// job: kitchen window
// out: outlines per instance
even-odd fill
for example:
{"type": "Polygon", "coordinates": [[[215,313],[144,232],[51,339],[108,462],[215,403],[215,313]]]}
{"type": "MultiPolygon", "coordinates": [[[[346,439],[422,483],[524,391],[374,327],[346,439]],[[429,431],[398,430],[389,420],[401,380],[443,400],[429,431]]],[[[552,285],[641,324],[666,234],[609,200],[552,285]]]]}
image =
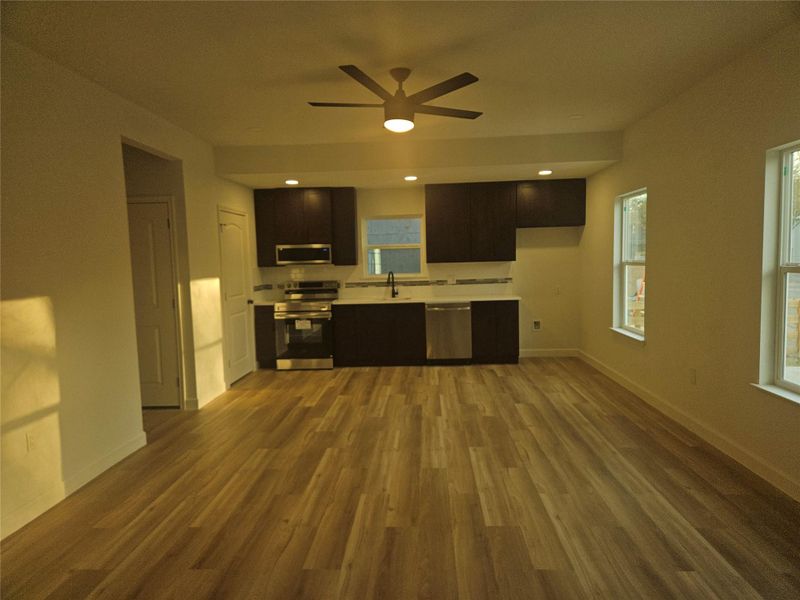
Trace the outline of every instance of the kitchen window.
{"type": "Polygon", "coordinates": [[[776,337],[778,345],[776,383],[780,386],[795,392],[800,392],[800,200],[800,146],[796,146],[781,152],[780,204],[780,240],[778,274],[778,289],[777,326],[776,337]]]}
{"type": "Polygon", "coordinates": [[[615,304],[614,327],[638,339],[644,340],[645,330],[646,216],[647,196],[646,188],[620,196],[617,200],[616,209],[615,263],[615,304]]]}
{"type": "Polygon", "coordinates": [[[397,274],[420,274],[422,263],[422,216],[416,215],[373,218],[365,219],[364,232],[366,258],[365,263],[368,276],[378,276],[386,274],[391,271],[397,274]]]}

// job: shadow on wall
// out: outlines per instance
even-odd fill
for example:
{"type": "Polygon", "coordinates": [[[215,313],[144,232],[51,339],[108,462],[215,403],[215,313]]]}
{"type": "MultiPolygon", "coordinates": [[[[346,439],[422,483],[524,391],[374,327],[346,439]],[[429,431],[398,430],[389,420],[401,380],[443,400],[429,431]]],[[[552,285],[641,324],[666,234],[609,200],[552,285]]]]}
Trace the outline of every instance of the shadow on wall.
{"type": "Polygon", "coordinates": [[[0,474],[1,501],[4,509],[0,535],[5,536],[65,496],[62,452],[61,419],[60,411],[61,397],[57,363],[55,321],[52,301],[48,296],[0,301],[0,351],[1,355],[0,384],[0,427],[2,454],[2,470],[0,474]]]}

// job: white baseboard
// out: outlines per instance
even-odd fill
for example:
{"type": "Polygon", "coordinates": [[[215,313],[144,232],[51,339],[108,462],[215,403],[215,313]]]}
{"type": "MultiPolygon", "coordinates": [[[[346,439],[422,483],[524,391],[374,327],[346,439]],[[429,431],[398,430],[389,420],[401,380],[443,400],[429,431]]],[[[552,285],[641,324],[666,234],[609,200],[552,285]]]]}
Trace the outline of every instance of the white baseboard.
{"type": "Polygon", "coordinates": [[[576,357],[580,355],[580,350],[576,348],[549,348],[545,349],[520,349],[519,358],[551,357],[576,357]]]}
{"type": "Polygon", "coordinates": [[[69,475],[64,478],[64,484],[66,495],[70,495],[103,472],[140,448],[146,445],[147,441],[145,432],[141,431],[132,438],[97,460],[76,472],[69,475]]]}
{"type": "Polygon", "coordinates": [[[63,481],[59,481],[44,492],[25,504],[10,511],[4,507],[2,518],[0,521],[0,538],[5,538],[54,506],[66,497],[63,481]]]}
{"type": "Polygon", "coordinates": [[[667,416],[680,424],[719,450],[794,499],[800,502],[800,482],[794,480],[765,462],[722,434],[695,419],[673,405],[647,389],[639,385],[609,366],[580,350],[579,357],[592,366],[667,416]]]}
{"type": "Polygon", "coordinates": [[[146,444],[146,434],[142,431],[134,437],[97,460],[53,485],[52,487],[29,502],[10,511],[4,508],[2,519],[0,523],[0,538],[4,538],[25,525],[57,504],[106,470],[146,444]]]}

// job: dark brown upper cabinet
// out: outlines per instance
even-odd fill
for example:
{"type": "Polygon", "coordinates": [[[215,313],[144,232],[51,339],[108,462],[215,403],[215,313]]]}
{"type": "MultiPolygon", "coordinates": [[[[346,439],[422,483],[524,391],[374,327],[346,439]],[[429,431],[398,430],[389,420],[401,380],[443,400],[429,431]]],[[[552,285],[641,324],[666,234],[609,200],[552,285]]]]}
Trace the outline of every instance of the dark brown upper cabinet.
{"type": "Polygon", "coordinates": [[[516,257],[516,220],[515,216],[516,192],[513,184],[501,183],[484,183],[468,184],[469,194],[469,202],[471,254],[471,261],[514,261],[516,257]]]}
{"type": "Polygon", "coordinates": [[[491,183],[439,184],[426,185],[426,233],[427,259],[428,263],[448,262],[515,261],[516,190],[514,182],[493,182],[491,183]]]}
{"type": "Polygon", "coordinates": [[[585,179],[561,179],[559,180],[542,180],[518,182],[516,192],[516,226],[521,228],[528,227],[548,227],[581,226],[585,224],[585,209],[586,183],[585,179]]]}
{"type": "Polygon", "coordinates": [[[279,188],[254,190],[254,206],[256,229],[258,266],[275,266],[275,246],[318,243],[331,244],[333,252],[333,263],[339,265],[357,264],[355,188],[279,188]]]}
{"type": "Polygon", "coordinates": [[[352,187],[344,188],[331,188],[332,244],[333,263],[337,265],[358,265],[356,202],[356,190],[352,187]]]}
{"type": "Polygon", "coordinates": [[[426,206],[425,207],[427,262],[462,262],[470,260],[470,230],[469,199],[462,184],[436,184],[425,186],[426,206]]]}
{"type": "Polygon", "coordinates": [[[274,194],[275,210],[275,238],[277,244],[294,244],[331,243],[331,212],[330,191],[326,189],[277,189],[274,194]]]}
{"type": "Polygon", "coordinates": [[[254,206],[256,237],[257,257],[258,266],[263,267],[276,266],[276,256],[275,252],[276,240],[275,227],[276,223],[275,214],[275,190],[263,189],[256,189],[254,193],[254,206]]]}

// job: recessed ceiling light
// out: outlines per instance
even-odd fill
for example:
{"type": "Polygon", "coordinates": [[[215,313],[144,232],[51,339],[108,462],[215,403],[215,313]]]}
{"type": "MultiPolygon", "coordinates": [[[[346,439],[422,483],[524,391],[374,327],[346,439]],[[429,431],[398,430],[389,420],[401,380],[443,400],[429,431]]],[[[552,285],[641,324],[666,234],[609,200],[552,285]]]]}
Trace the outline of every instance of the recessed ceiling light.
{"type": "Polygon", "coordinates": [[[551,175],[553,173],[552,170],[547,170],[547,169],[545,170],[541,170],[537,173],[540,175],[543,176],[551,175]]]}
{"type": "Polygon", "coordinates": [[[299,181],[295,179],[287,179],[285,182],[285,184],[290,185],[298,185],[299,183],[299,181]]]}
{"type": "Polygon", "coordinates": [[[417,181],[418,177],[414,175],[409,175],[404,177],[404,180],[410,182],[417,181]]]}

